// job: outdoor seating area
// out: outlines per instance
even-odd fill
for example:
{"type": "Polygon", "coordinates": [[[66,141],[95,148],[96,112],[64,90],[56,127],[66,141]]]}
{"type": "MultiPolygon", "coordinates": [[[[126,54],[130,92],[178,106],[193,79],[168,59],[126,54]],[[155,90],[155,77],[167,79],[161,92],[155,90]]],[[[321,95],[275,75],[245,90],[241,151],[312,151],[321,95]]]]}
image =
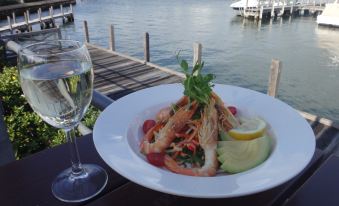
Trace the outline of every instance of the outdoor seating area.
{"type": "MultiPolygon", "coordinates": [[[[0,104],[0,180],[1,184],[0,191],[0,205],[84,205],[93,206],[116,205],[152,205],[157,206],[162,205],[166,206],[175,205],[225,205],[230,206],[245,205],[276,206],[281,205],[285,206],[304,205],[310,206],[315,205],[339,205],[339,196],[335,194],[339,189],[339,158],[337,154],[339,139],[339,125],[330,120],[300,111],[295,111],[308,122],[313,131],[316,144],[315,151],[311,160],[304,169],[293,178],[267,189],[231,197],[205,198],[187,197],[158,191],[146,186],[135,183],[114,170],[98,150],[92,131],[82,125],[83,136],[76,138],[76,142],[81,163],[98,165],[104,169],[108,176],[108,181],[105,187],[97,196],[81,202],[73,203],[58,200],[53,194],[51,189],[53,180],[63,170],[71,166],[71,162],[69,158],[69,145],[63,144],[34,154],[19,160],[15,160],[6,129],[6,125],[3,120],[2,105],[0,104]]],[[[86,46],[93,66],[94,78],[91,105],[103,111],[111,104],[128,95],[156,86],[183,82],[185,74],[165,68],[149,62],[149,47],[149,43],[145,43],[145,61],[114,51],[113,46],[108,49],[90,43],[87,36],[86,46]]],[[[7,48],[3,56],[10,62],[16,62],[18,52],[25,42],[40,42],[46,40],[62,38],[59,27],[39,32],[34,32],[1,36],[2,45],[7,48]]],[[[267,63],[267,76],[268,82],[267,95],[271,97],[277,97],[280,74],[283,73],[282,64],[279,60],[273,60],[267,63]]],[[[193,58],[195,62],[201,61],[201,44],[194,44],[194,51],[193,58]]],[[[178,181],[174,183],[179,187],[183,182],[178,181]]],[[[218,189],[222,191],[224,185],[220,184],[218,189]]],[[[293,159],[285,159],[284,161],[293,161],[293,159]]],[[[192,191],[200,189],[192,187],[192,191]]],[[[234,191],[240,189],[235,187],[234,191]]]]}

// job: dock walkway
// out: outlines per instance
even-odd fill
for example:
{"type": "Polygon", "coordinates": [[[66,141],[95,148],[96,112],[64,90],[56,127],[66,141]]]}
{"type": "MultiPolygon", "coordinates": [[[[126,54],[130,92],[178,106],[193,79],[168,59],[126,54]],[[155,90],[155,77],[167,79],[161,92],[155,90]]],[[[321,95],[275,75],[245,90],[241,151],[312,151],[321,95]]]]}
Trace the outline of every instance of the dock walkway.
{"type": "Polygon", "coordinates": [[[76,0],[45,0],[41,1],[28,3],[24,3],[11,5],[5,6],[0,6],[0,19],[4,19],[8,17],[6,16],[11,16],[13,12],[17,14],[22,14],[27,11],[25,10],[30,10],[32,11],[37,10],[40,8],[44,9],[53,6],[58,6],[61,4],[67,5],[70,4],[76,4],[76,0]]]}
{"type": "MultiPolygon", "coordinates": [[[[88,48],[90,53],[94,69],[95,78],[94,79],[94,86],[95,90],[115,100],[130,93],[146,88],[162,84],[182,82],[184,76],[182,73],[158,66],[151,63],[122,54],[87,43],[88,48]]],[[[337,147],[339,140],[339,125],[327,119],[318,117],[314,115],[300,111],[299,112],[310,124],[315,134],[317,143],[317,148],[323,151],[325,157],[335,151],[339,151],[337,147]]]]}
{"type": "Polygon", "coordinates": [[[148,63],[142,61],[134,58],[101,48],[91,44],[87,44],[91,57],[94,69],[95,78],[94,81],[94,88],[101,93],[115,100],[121,97],[138,90],[162,84],[181,82],[183,75],[180,73],[148,63]]]}

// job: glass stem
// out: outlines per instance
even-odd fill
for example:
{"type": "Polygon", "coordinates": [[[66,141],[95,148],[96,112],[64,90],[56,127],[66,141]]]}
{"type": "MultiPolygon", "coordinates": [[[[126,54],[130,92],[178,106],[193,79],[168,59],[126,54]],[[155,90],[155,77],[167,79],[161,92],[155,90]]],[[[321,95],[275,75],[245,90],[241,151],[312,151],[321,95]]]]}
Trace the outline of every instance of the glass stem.
{"type": "Polygon", "coordinates": [[[65,129],[66,138],[70,148],[70,152],[72,167],[72,175],[73,175],[77,176],[82,174],[83,173],[83,169],[81,165],[78,149],[76,142],[75,130],[74,128],[76,127],[74,127],[70,129],[65,129]]]}

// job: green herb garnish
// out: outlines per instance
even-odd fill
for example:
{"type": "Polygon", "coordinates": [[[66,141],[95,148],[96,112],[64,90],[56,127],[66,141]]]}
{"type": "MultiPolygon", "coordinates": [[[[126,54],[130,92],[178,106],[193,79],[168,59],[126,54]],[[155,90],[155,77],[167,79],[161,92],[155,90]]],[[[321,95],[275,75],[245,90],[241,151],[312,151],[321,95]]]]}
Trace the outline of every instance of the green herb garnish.
{"type": "Polygon", "coordinates": [[[184,95],[188,96],[189,97],[191,101],[195,100],[200,104],[205,105],[203,104],[208,104],[212,90],[213,84],[210,82],[215,78],[213,74],[201,75],[201,71],[204,65],[204,61],[200,64],[196,63],[192,69],[191,73],[189,72],[189,68],[188,64],[186,60],[179,60],[178,53],[177,58],[184,73],[186,77],[187,78],[183,81],[184,89],[184,95]]]}

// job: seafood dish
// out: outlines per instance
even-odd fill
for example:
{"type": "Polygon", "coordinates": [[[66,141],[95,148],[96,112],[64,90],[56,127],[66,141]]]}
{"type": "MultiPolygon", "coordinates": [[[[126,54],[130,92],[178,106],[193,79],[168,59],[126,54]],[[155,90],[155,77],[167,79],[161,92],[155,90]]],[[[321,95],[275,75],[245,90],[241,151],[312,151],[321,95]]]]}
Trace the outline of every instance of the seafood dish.
{"type": "Polygon", "coordinates": [[[267,123],[262,119],[258,117],[245,118],[238,115],[237,107],[228,105],[213,91],[213,83],[211,82],[215,77],[211,74],[203,75],[201,72],[204,64],[195,64],[190,72],[187,62],[183,60],[178,61],[187,78],[183,81],[184,91],[183,96],[176,102],[158,111],[154,119],[148,119],[141,125],[144,135],[140,143],[140,152],[145,155],[148,162],[155,166],[165,168],[170,171],[179,174],[193,176],[214,176],[218,174],[232,174],[246,171],[259,165],[267,159],[271,151],[271,138],[267,133],[267,123]]]}

